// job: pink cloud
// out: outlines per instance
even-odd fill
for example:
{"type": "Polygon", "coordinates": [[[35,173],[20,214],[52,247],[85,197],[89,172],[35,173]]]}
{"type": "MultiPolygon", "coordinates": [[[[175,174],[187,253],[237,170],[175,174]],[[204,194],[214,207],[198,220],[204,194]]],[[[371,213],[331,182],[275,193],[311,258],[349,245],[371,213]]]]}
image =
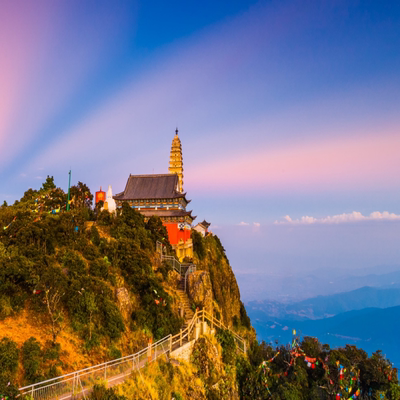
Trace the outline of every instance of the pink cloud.
{"type": "Polygon", "coordinates": [[[35,73],[36,61],[41,54],[49,39],[45,34],[52,18],[54,22],[54,8],[50,3],[45,7],[41,6],[39,2],[28,2],[20,3],[11,1],[2,3],[1,10],[2,17],[0,27],[0,46],[1,50],[0,65],[0,141],[4,142],[13,118],[19,110],[18,106],[24,95],[24,91],[26,87],[33,78],[35,73]],[[31,18],[34,14],[35,18],[31,18]]]}
{"type": "Polygon", "coordinates": [[[312,188],[319,190],[346,188],[358,188],[377,186],[390,187],[398,178],[397,174],[400,169],[400,159],[398,152],[400,145],[400,135],[396,132],[364,136],[358,135],[346,138],[340,137],[321,140],[310,140],[304,144],[288,145],[276,145],[272,148],[247,150],[244,154],[233,152],[227,156],[222,155],[219,159],[200,166],[190,168],[187,173],[196,184],[196,188],[222,188],[227,191],[241,189],[247,189],[261,191],[272,190],[308,190],[312,188]]]}
{"type": "MultiPolygon", "coordinates": [[[[117,50],[115,45],[129,18],[123,11],[123,6],[114,9],[115,13],[107,13],[103,10],[92,14],[86,21],[73,15],[79,10],[79,4],[45,1],[36,2],[8,2],[6,7],[0,11],[8,17],[2,19],[0,27],[0,47],[2,51],[0,62],[0,142],[7,150],[0,160],[0,166],[6,164],[20,153],[27,149],[36,141],[42,139],[43,131],[70,107],[91,77],[104,67],[117,50]]],[[[54,136],[60,133],[55,129],[54,136]]]]}

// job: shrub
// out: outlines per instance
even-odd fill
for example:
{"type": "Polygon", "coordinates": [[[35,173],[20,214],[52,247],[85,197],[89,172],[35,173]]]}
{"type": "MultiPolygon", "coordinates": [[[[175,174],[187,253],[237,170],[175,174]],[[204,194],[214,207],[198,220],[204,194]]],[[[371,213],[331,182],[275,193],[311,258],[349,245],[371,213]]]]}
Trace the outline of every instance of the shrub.
{"type": "Polygon", "coordinates": [[[110,354],[110,358],[111,360],[118,359],[122,357],[122,354],[120,350],[114,346],[111,346],[109,354],[110,354]]]}
{"type": "Polygon", "coordinates": [[[79,279],[81,276],[86,274],[85,263],[81,257],[77,254],[73,252],[69,251],[67,251],[63,257],[62,259],[62,263],[64,267],[68,268],[68,274],[70,278],[79,279]]]}
{"type": "Polygon", "coordinates": [[[95,246],[98,246],[100,243],[100,236],[98,231],[96,227],[93,225],[91,228],[90,234],[90,238],[92,242],[95,246]]]}
{"type": "Polygon", "coordinates": [[[0,299],[0,319],[5,318],[9,316],[13,313],[13,309],[11,305],[10,298],[7,296],[1,296],[0,299]]]}
{"type": "Polygon", "coordinates": [[[108,273],[108,263],[103,259],[98,259],[90,262],[89,271],[91,275],[103,278],[103,279],[107,279],[109,274],[108,273]]]}
{"type": "Polygon", "coordinates": [[[84,345],[85,348],[88,352],[94,348],[99,346],[100,344],[99,336],[95,333],[92,333],[91,337],[87,337],[87,338],[84,345]]]}
{"type": "Polygon", "coordinates": [[[251,323],[250,319],[247,314],[247,312],[243,303],[241,301],[240,304],[240,319],[241,325],[249,329],[251,328],[251,323]]]}
{"type": "Polygon", "coordinates": [[[9,383],[14,381],[15,376],[18,366],[18,350],[17,345],[14,341],[7,337],[4,337],[0,342],[0,394],[12,396],[16,395],[16,389],[14,385],[9,383]]]}
{"type": "Polygon", "coordinates": [[[61,346],[59,343],[52,343],[51,341],[47,341],[45,347],[43,358],[44,361],[49,360],[58,360],[60,356],[61,346]]]}
{"type": "Polygon", "coordinates": [[[203,237],[200,233],[193,229],[192,228],[191,235],[193,243],[193,250],[197,255],[200,260],[204,259],[206,254],[205,247],[203,241],[203,237]]]}
{"type": "Polygon", "coordinates": [[[126,400],[128,399],[124,396],[119,395],[115,393],[114,389],[112,388],[107,389],[105,386],[101,385],[95,385],[93,388],[89,398],[89,400],[126,400]]]}
{"type": "Polygon", "coordinates": [[[233,334],[228,330],[220,329],[217,334],[216,337],[222,348],[222,359],[225,364],[234,365],[236,358],[236,346],[233,334]]]}
{"type": "Polygon", "coordinates": [[[0,342],[0,373],[14,374],[18,367],[18,355],[19,351],[18,350],[17,345],[14,341],[7,337],[3,337],[0,342]]]}
{"type": "Polygon", "coordinates": [[[113,217],[111,213],[107,210],[103,210],[98,214],[97,221],[98,224],[104,226],[109,226],[111,225],[113,221],[113,217]]]}
{"type": "Polygon", "coordinates": [[[24,376],[28,384],[34,383],[39,381],[42,377],[40,373],[41,354],[41,350],[40,343],[33,337],[24,342],[23,347],[22,345],[23,364],[25,372],[24,376]]]}
{"type": "Polygon", "coordinates": [[[103,324],[102,322],[104,333],[112,339],[118,339],[121,335],[121,333],[125,331],[125,327],[123,321],[123,319],[117,307],[114,303],[107,299],[105,299],[102,305],[101,310],[103,314],[103,324]]]}

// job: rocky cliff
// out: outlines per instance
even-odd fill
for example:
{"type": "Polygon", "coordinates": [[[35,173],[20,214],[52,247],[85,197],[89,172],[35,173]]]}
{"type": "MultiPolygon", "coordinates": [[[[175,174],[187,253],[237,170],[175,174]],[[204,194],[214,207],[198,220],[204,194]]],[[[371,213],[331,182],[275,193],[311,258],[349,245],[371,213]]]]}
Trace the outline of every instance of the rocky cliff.
{"type": "Polygon", "coordinates": [[[190,286],[190,293],[193,297],[193,300],[202,298],[207,299],[207,307],[210,307],[209,290],[211,285],[213,310],[214,314],[218,317],[220,316],[224,324],[228,327],[233,327],[238,328],[241,326],[250,329],[250,322],[247,316],[244,306],[240,299],[240,291],[234,274],[230,265],[224,249],[219,238],[215,235],[211,234],[205,237],[195,231],[191,231],[194,245],[195,261],[198,271],[203,271],[209,274],[198,274],[194,275],[192,284],[190,286]]]}

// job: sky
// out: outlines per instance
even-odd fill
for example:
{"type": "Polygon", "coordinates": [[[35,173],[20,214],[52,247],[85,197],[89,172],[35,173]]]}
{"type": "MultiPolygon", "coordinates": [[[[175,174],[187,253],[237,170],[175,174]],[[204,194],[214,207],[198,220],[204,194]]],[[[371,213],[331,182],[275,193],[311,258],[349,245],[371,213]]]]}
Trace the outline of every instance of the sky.
{"type": "Polygon", "coordinates": [[[337,268],[350,270],[385,265],[400,265],[400,181],[400,3],[393,1],[325,1],[292,0],[203,2],[52,0],[22,1],[0,0],[0,199],[12,203],[29,188],[39,188],[47,175],[54,176],[56,184],[66,190],[70,167],[72,171],[72,183],[85,182],[94,191],[111,184],[115,193],[123,190],[129,174],[167,173],[170,145],[177,126],[182,141],[184,162],[184,184],[194,215],[211,222],[211,228],[222,240],[244,296],[249,299],[267,297],[264,289],[254,291],[249,279],[266,279],[285,270],[300,275],[317,270],[324,272],[337,268]]]}

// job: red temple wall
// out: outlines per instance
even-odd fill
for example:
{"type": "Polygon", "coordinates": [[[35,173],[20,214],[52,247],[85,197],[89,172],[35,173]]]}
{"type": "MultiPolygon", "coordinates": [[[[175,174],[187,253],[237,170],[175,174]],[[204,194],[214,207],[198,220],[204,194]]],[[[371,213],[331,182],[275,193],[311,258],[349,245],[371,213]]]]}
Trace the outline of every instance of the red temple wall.
{"type": "Polygon", "coordinates": [[[178,223],[167,223],[163,222],[163,224],[166,228],[168,233],[168,237],[171,245],[177,245],[178,243],[181,239],[185,242],[189,239],[191,238],[191,230],[187,229],[180,230],[178,227],[178,223]]]}

